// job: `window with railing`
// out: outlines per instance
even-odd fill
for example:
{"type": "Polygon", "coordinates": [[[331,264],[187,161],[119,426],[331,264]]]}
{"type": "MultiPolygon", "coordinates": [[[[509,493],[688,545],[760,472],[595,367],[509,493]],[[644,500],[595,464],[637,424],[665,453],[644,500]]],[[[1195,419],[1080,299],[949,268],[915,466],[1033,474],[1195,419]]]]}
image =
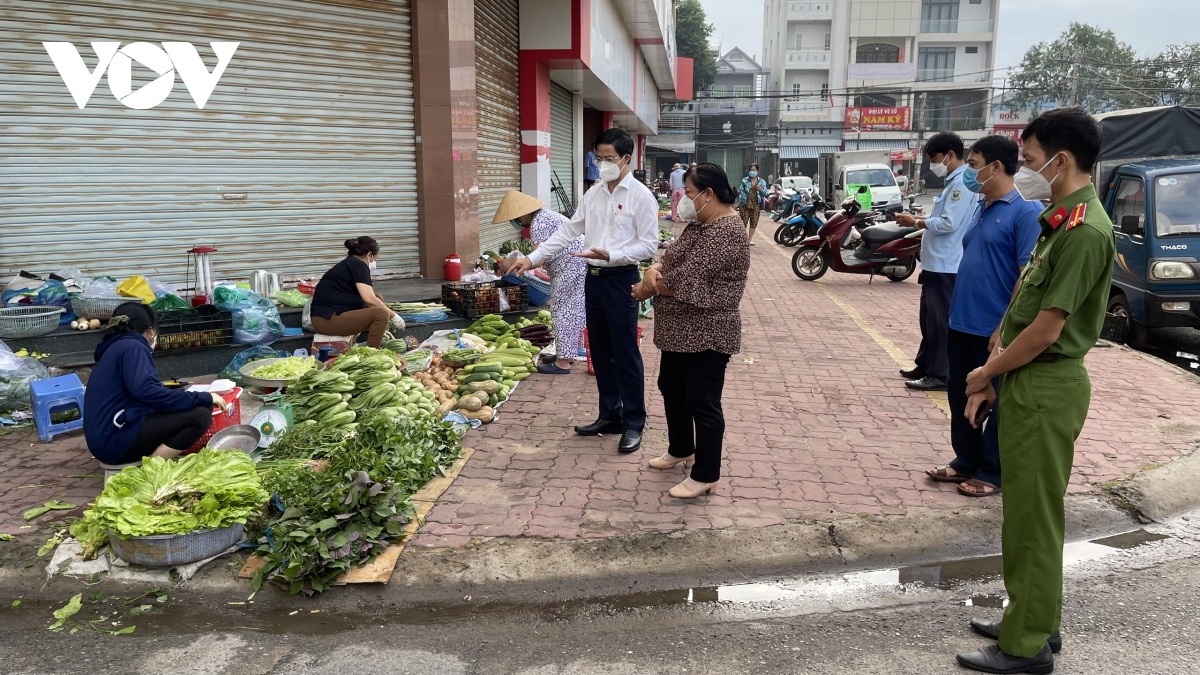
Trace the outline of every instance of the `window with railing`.
{"type": "Polygon", "coordinates": [[[753,92],[753,87],[749,85],[735,85],[733,88],[733,95],[740,97],[736,99],[736,104],[746,106],[750,105],[752,101],[751,96],[753,92]]]}
{"type": "Polygon", "coordinates": [[[918,128],[927,131],[958,131],[984,129],[986,122],[986,105],[987,93],[983,91],[964,91],[962,92],[943,92],[923,94],[919,96],[916,116],[918,128]]]}
{"type": "Polygon", "coordinates": [[[880,43],[878,44],[868,44],[858,46],[856,52],[856,63],[900,63],[900,50],[898,46],[880,43]]]}
{"type": "Polygon", "coordinates": [[[955,55],[956,47],[920,47],[918,54],[918,66],[916,80],[926,82],[954,82],[955,55]]]}
{"type": "Polygon", "coordinates": [[[922,5],[920,29],[921,33],[954,33],[958,31],[959,6],[959,0],[923,0],[922,5]]]}

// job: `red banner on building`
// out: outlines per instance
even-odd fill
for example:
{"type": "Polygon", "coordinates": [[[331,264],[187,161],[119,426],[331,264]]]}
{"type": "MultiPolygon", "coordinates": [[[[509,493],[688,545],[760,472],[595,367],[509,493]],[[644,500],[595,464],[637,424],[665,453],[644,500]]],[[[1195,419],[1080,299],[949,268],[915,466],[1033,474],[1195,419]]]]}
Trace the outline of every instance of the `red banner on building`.
{"type": "Polygon", "coordinates": [[[845,114],[845,126],[849,129],[853,129],[865,131],[906,131],[911,129],[911,122],[912,116],[910,107],[847,107],[845,114]]]}
{"type": "Polygon", "coordinates": [[[1021,135],[1026,125],[1022,124],[1008,125],[1002,125],[998,124],[994,126],[994,134],[1008,137],[1016,141],[1019,147],[1023,146],[1021,135]]]}

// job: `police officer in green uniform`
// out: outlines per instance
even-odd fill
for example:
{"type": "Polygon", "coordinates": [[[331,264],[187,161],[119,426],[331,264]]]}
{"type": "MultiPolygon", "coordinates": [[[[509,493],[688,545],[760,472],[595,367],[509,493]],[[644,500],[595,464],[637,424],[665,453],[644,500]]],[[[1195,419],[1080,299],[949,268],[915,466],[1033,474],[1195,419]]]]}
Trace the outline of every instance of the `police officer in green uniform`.
{"type": "Polygon", "coordinates": [[[1048,196],[1051,205],[1040,215],[1042,233],[1020,279],[999,330],[997,344],[987,364],[968,375],[966,416],[974,421],[980,408],[997,400],[989,381],[1002,376],[999,428],[1000,462],[1004,473],[1002,546],[1004,582],[1010,599],[1001,621],[971,620],[972,629],[997,640],[999,644],[956,656],[962,666],[988,673],[1052,673],[1054,653],[1061,649],[1062,559],[1064,540],[1064,499],[1073,462],[1074,445],[1087,416],[1092,388],[1083,358],[1099,338],[1110,290],[1115,247],[1112,226],[1089,179],[1100,148],[1100,130],[1092,117],[1079,108],[1061,108],[1041,114],[1022,133],[1024,161],[1045,195],[1025,195],[1031,199],[1048,196]]]}

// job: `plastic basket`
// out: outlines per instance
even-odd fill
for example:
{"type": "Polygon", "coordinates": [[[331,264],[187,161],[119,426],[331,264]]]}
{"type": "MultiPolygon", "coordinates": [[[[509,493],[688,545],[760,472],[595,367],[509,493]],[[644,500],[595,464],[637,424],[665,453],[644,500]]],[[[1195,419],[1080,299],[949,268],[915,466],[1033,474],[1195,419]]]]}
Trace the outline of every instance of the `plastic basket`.
{"type": "Polygon", "coordinates": [[[37,337],[51,333],[58,327],[63,308],[50,306],[24,306],[18,307],[0,308],[0,338],[9,338],[13,339],[37,337]]]}
{"type": "Polygon", "coordinates": [[[211,558],[227,550],[241,540],[244,529],[244,523],[234,523],[226,527],[192,532],[187,534],[142,536],[123,539],[113,532],[109,532],[109,545],[117,556],[127,562],[153,568],[171,567],[188,564],[211,558]]]}
{"type": "Polygon", "coordinates": [[[209,440],[218,432],[226,428],[241,424],[240,397],[243,388],[235,388],[231,393],[221,393],[221,395],[231,407],[229,413],[218,409],[212,412],[212,422],[209,428],[199,440],[186,450],[183,454],[193,454],[205,448],[209,440]]]}
{"type": "Polygon", "coordinates": [[[160,314],[156,351],[170,351],[228,345],[234,344],[232,312],[218,310],[214,305],[203,305],[193,310],[174,310],[160,314]]]}
{"type": "Polygon", "coordinates": [[[80,318],[107,320],[112,317],[117,307],[128,302],[139,302],[140,299],[124,297],[103,297],[71,296],[70,301],[72,309],[80,318]]]}
{"type": "Polygon", "coordinates": [[[499,293],[504,292],[510,306],[509,310],[502,313],[525,312],[528,308],[528,285],[524,283],[516,284],[503,280],[479,283],[463,283],[459,282],[442,284],[442,303],[452,313],[468,319],[472,319],[489,314],[500,313],[499,293]]]}
{"type": "Polygon", "coordinates": [[[518,284],[524,283],[528,286],[527,291],[529,304],[533,306],[542,306],[550,300],[551,294],[551,283],[540,279],[541,278],[526,276],[518,277],[514,275],[506,275],[503,279],[511,283],[518,284]]]}
{"type": "MultiPolygon", "coordinates": [[[[595,374],[591,350],[589,345],[587,328],[583,329],[583,338],[586,355],[587,371],[588,375],[594,376],[595,374]]],[[[638,348],[640,349],[642,345],[643,329],[640,325],[637,329],[637,338],[638,348]]]]}

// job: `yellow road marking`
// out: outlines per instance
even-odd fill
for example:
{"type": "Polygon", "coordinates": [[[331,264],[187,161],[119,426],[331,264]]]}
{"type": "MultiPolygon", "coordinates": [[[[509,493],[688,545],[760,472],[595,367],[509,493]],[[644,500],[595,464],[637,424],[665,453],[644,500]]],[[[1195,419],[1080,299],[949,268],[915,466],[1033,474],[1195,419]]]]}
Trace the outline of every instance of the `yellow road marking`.
{"type": "MultiPolygon", "coordinates": [[[[865,333],[877,344],[881,347],[896,364],[903,368],[911,368],[914,364],[911,358],[881,332],[873,326],[851,305],[839,297],[833,290],[821,281],[815,281],[814,284],[836,305],[865,333]]],[[[926,394],[933,404],[937,407],[949,418],[951,414],[946,393],[942,392],[927,391],[926,394]]],[[[777,244],[771,238],[770,245],[789,261],[789,267],[794,254],[790,253],[777,244]]]]}

